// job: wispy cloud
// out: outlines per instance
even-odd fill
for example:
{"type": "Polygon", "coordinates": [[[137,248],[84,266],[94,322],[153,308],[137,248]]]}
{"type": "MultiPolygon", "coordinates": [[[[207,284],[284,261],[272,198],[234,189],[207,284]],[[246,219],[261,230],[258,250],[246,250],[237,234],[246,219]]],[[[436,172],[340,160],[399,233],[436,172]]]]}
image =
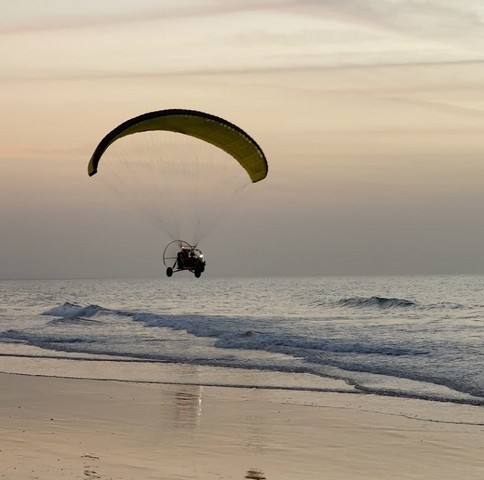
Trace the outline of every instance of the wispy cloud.
{"type": "Polygon", "coordinates": [[[205,0],[185,7],[144,7],[142,2],[128,11],[115,10],[111,13],[100,12],[84,13],[81,3],[79,11],[73,14],[53,17],[47,15],[28,22],[24,21],[17,21],[10,24],[0,24],[0,35],[59,30],[90,28],[158,21],[167,21],[179,18],[202,17],[240,13],[242,12],[266,10],[275,7],[275,3],[271,1],[249,1],[241,2],[232,0],[218,1],[205,0]]]}
{"type": "Polygon", "coordinates": [[[129,11],[117,7],[110,13],[106,13],[105,9],[86,14],[83,2],[79,4],[77,11],[69,15],[57,16],[44,15],[33,21],[17,21],[10,24],[0,20],[0,35],[77,28],[88,28],[135,23],[169,20],[176,18],[201,17],[218,15],[237,14],[244,12],[270,12],[302,15],[392,31],[432,35],[438,32],[456,37],[468,35],[469,31],[482,33],[484,25],[483,14],[479,13],[478,3],[468,0],[464,0],[458,3],[444,0],[432,1],[403,0],[397,1],[383,0],[379,1],[369,0],[246,0],[242,3],[238,0],[205,0],[197,2],[193,2],[188,5],[179,4],[175,7],[143,6],[143,2],[137,3],[135,8],[131,7],[129,11]]]}
{"type": "Polygon", "coordinates": [[[400,34],[411,33],[426,36],[432,36],[439,33],[454,37],[465,36],[478,32],[484,35],[484,12],[479,2],[474,0],[464,0],[460,2],[445,0],[419,0],[380,1],[368,0],[296,0],[284,3],[287,9],[304,14],[316,15],[325,18],[333,18],[341,21],[365,25],[369,27],[380,28],[394,31],[400,34]]]}
{"type": "Polygon", "coordinates": [[[52,71],[28,73],[24,75],[10,75],[6,73],[0,76],[0,82],[21,81],[67,81],[144,78],[158,78],[170,76],[175,77],[201,76],[242,75],[247,76],[257,74],[304,72],[359,70],[370,70],[411,69],[425,67],[433,67],[437,68],[454,67],[479,66],[484,65],[484,58],[478,59],[448,60],[429,61],[389,62],[330,64],[322,65],[307,64],[289,65],[285,64],[270,66],[244,66],[229,68],[208,67],[204,68],[169,68],[165,70],[147,71],[121,71],[117,70],[107,71],[73,71],[69,73],[52,71]]]}
{"type": "Polygon", "coordinates": [[[396,103],[420,106],[430,110],[438,111],[444,113],[453,113],[462,114],[481,117],[484,116],[484,110],[482,109],[452,104],[447,102],[427,100],[412,98],[395,97],[385,96],[386,100],[396,103]]]}

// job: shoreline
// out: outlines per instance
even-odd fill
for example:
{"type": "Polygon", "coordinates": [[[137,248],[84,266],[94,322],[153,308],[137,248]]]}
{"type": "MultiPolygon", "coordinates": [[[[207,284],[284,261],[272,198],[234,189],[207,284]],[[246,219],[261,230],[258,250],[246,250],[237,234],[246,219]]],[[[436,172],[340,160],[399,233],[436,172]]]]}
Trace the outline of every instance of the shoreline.
{"type": "Polygon", "coordinates": [[[184,384],[179,368],[172,364],[165,367],[177,384],[155,384],[32,376],[12,373],[0,374],[1,401],[0,408],[2,443],[0,449],[0,478],[19,480],[27,478],[64,479],[68,478],[101,479],[163,478],[170,479],[254,478],[307,480],[325,478],[338,479],[464,479],[481,480],[484,476],[484,426],[465,424],[466,415],[482,414],[482,407],[439,404],[435,402],[338,393],[194,385],[184,384]],[[436,410],[446,410],[443,421],[424,418],[436,410]],[[401,412],[403,408],[413,410],[421,419],[401,412]]]}
{"type": "MultiPolygon", "coordinates": [[[[484,399],[453,390],[443,385],[429,384],[408,379],[392,378],[388,389],[354,384],[337,376],[325,376],[309,373],[197,364],[198,363],[182,363],[142,358],[90,353],[53,351],[49,354],[39,347],[14,344],[4,345],[0,354],[1,364],[0,373],[75,379],[97,380],[166,385],[186,385],[234,388],[255,388],[271,390],[289,390],[325,393],[350,393],[356,396],[369,396],[407,401],[412,400],[470,407],[479,407],[484,411],[484,399]],[[421,390],[422,394],[413,393],[412,388],[416,391],[421,390]],[[405,384],[412,390],[405,392],[405,384]],[[420,384],[416,389],[413,384],[420,384]]],[[[473,424],[484,424],[484,413],[476,420],[467,423],[473,424]]]]}

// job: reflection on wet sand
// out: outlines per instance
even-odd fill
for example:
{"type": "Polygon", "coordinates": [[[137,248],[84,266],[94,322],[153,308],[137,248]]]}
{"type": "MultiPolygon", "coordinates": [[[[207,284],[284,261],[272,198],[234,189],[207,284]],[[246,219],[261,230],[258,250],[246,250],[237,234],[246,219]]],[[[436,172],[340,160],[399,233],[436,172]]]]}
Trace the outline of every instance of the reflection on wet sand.
{"type": "Polygon", "coordinates": [[[246,479],[257,480],[266,480],[266,478],[263,473],[262,471],[258,470],[250,469],[252,470],[248,470],[245,476],[246,479]]]}
{"type": "Polygon", "coordinates": [[[176,415],[175,417],[177,426],[186,428],[187,427],[196,427],[199,423],[202,411],[203,386],[197,386],[183,385],[180,390],[176,392],[175,397],[176,415]]]}
{"type": "Polygon", "coordinates": [[[180,371],[182,378],[187,383],[181,383],[177,385],[176,390],[170,390],[168,403],[164,405],[174,408],[174,414],[168,414],[168,419],[178,428],[195,428],[199,425],[202,412],[203,386],[199,384],[199,367],[191,365],[180,366],[180,371]]]}

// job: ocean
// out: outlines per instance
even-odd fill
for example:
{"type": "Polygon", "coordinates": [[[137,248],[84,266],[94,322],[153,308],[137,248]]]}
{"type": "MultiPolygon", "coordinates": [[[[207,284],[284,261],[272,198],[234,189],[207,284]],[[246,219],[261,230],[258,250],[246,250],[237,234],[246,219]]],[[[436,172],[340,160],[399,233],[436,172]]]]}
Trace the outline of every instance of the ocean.
{"type": "Polygon", "coordinates": [[[294,278],[195,278],[186,271],[175,277],[144,280],[27,280],[0,281],[0,371],[7,373],[136,382],[171,383],[163,366],[175,364],[188,383],[317,392],[346,393],[439,402],[467,408],[466,422],[484,423],[484,276],[322,277],[294,278]]]}

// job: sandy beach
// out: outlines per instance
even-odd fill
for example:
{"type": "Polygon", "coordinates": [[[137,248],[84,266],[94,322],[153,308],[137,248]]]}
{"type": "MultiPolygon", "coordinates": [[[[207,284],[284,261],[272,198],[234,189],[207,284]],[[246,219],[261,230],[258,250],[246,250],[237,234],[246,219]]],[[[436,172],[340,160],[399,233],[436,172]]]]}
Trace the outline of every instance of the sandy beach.
{"type": "Polygon", "coordinates": [[[145,384],[0,374],[0,416],[1,420],[0,477],[11,480],[38,479],[299,479],[484,479],[484,425],[465,425],[465,409],[472,409],[474,415],[476,407],[348,394],[186,385],[145,384]],[[419,412],[445,410],[448,418],[454,409],[460,423],[422,420],[398,414],[404,402],[419,412]]]}

